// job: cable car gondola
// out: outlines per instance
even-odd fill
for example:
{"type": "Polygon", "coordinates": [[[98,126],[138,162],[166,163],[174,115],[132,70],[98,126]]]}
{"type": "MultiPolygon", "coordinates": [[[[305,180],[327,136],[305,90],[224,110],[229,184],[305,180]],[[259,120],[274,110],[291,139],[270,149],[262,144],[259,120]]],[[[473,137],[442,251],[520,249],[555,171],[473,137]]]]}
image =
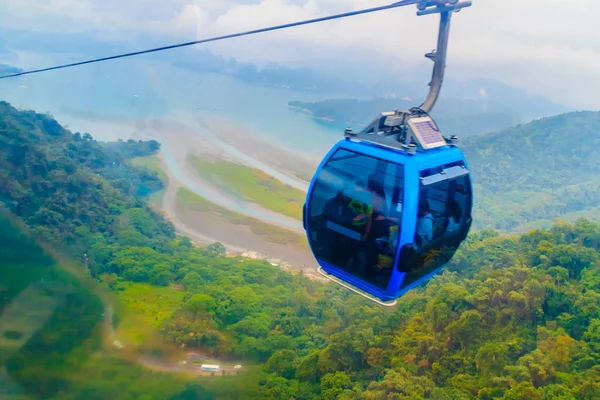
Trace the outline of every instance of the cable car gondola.
{"type": "Polygon", "coordinates": [[[440,13],[440,28],[437,51],[426,55],[435,63],[428,97],[422,105],[406,111],[384,112],[359,133],[346,129],[344,139],[337,143],[324,158],[311,181],[304,210],[303,222],[311,249],[320,266],[320,273],[344,286],[383,305],[394,305],[402,294],[430,278],[448,263],[467,236],[472,223],[472,184],[467,162],[458,147],[456,136],[444,137],[429,113],[438,98],[443,79],[449,31],[452,13],[471,5],[470,1],[464,2],[436,0],[420,3],[418,15],[440,13]]]}

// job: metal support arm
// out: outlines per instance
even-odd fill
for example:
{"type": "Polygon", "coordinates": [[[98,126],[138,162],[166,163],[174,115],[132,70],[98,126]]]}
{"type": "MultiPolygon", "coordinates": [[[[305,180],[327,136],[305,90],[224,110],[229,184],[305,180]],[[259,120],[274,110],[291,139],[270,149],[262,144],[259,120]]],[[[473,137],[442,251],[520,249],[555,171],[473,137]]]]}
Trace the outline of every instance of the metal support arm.
{"type": "MultiPolygon", "coordinates": [[[[425,100],[419,107],[415,107],[405,111],[399,110],[382,113],[358,133],[349,128],[345,131],[345,136],[348,140],[354,138],[393,148],[399,148],[414,155],[416,141],[425,149],[433,148],[430,142],[426,147],[418,138],[413,135],[413,129],[409,127],[409,120],[420,118],[420,123],[427,122],[434,126],[434,130],[439,131],[433,120],[429,115],[438,100],[442,87],[445,71],[449,37],[452,14],[472,5],[472,0],[423,0],[416,2],[419,16],[440,13],[440,19],[437,49],[425,55],[434,62],[432,78],[429,84],[429,92],[425,100]]],[[[444,138],[448,144],[455,145],[457,140],[455,136],[448,139],[444,138]]],[[[412,3],[412,0],[405,0],[404,4],[412,3]]],[[[437,143],[443,143],[440,139],[437,143]]]]}
{"type": "Polygon", "coordinates": [[[432,59],[434,62],[434,67],[432,75],[432,79],[429,85],[430,87],[428,95],[420,108],[428,113],[432,110],[438,99],[440,94],[443,82],[446,64],[447,49],[452,13],[447,11],[440,14],[440,25],[437,49],[432,53],[427,54],[426,57],[432,59]]]}
{"type": "Polygon", "coordinates": [[[442,87],[445,71],[449,37],[452,14],[463,8],[472,6],[472,0],[459,2],[457,0],[443,1],[431,2],[434,7],[421,9],[417,15],[426,15],[434,13],[440,13],[440,20],[437,49],[432,53],[428,53],[426,56],[434,61],[434,67],[430,84],[430,89],[427,97],[420,108],[426,112],[430,113],[437,101],[442,87]]]}

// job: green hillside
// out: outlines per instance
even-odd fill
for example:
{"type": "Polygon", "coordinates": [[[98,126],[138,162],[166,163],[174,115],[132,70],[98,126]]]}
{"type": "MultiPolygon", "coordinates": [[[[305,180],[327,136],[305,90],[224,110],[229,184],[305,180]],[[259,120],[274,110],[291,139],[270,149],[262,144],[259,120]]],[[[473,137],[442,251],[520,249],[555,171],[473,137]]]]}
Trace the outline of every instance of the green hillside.
{"type": "Polygon", "coordinates": [[[577,112],[539,120],[502,131],[480,136],[466,138],[461,145],[470,166],[476,187],[475,218],[475,227],[508,230],[521,230],[533,227],[548,227],[553,218],[561,217],[573,220],[581,216],[598,220],[600,213],[600,118],[600,112],[577,112]]]}
{"type": "MultiPolygon", "coordinates": [[[[228,362],[241,360],[252,372],[229,376],[187,379],[183,376],[152,372],[124,360],[97,352],[95,341],[67,341],[63,335],[81,324],[78,332],[91,337],[100,311],[91,299],[76,298],[44,332],[50,337],[40,342],[30,339],[23,352],[7,364],[7,375],[39,397],[58,399],[305,399],[577,399],[592,400],[600,397],[599,373],[600,357],[600,225],[584,220],[518,236],[504,237],[486,231],[472,234],[444,273],[404,296],[395,308],[382,308],[335,285],[323,285],[300,274],[292,275],[266,262],[223,256],[225,250],[218,243],[205,248],[194,247],[188,238],[174,236],[172,227],[148,207],[146,195],[161,188],[159,178],[148,170],[133,168],[127,159],[157,149],[157,144],[140,142],[100,145],[87,135],[71,134],[49,117],[29,112],[19,112],[3,102],[0,117],[0,197],[16,217],[27,224],[37,239],[76,256],[107,289],[124,292],[129,309],[137,309],[148,327],[159,331],[166,342],[228,362]],[[157,305],[135,305],[138,299],[153,302],[152,287],[179,292],[161,299],[169,310],[157,310],[157,305]]],[[[32,244],[10,242],[25,255],[11,257],[20,261],[29,253],[44,269],[55,269],[55,262],[32,251],[32,244]]],[[[16,273],[1,275],[0,288],[12,287],[9,279],[20,280],[16,273]]],[[[537,189],[533,180],[521,183],[530,190],[537,189]]],[[[572,170],[579,171],[595,164],[589,162],[572,170]]]]}
{"type": "MultiPolygon", "coordinates": [[[[97,143],[90,134],[70,133],[49,116],[28,111],[18,111],[5,102],[0,102],[0,200],[6,207],[30,226],[39,238],[53,243],[78,258],[86,251],[94,252],[106,245],[122,240],[132,245],[149,240],[154,248],[163,248],[163,242],[157,238],[160,233],[174,238],[174,229],[155,213],[140,197],[162,189],[162,183],[156,173],[146,169],[135,168],[128,162],[131,158],[156,152],[160,145],[156,142],[139,143],[134,141],[120,142],[107,145],[97,143]]],[[[103,257],[90,259],[90,265],[95,274],[97,265],[101,265],[103,257]]]]}
{"type": "Polygon", "coordinates": [[[100,399],[136,399],[140,398],[162,400],[191,392],[196,394],[198,399],[215,399],[209,392],[183,378],[147,371],[141,367],[101,351],[103,311],[101,302],[82,281],[60,265],[26,234],[4,215],[0,214],[0,284],[0,398],[10,400],[49,399],[66,400],[87,398],[100,399]]]}

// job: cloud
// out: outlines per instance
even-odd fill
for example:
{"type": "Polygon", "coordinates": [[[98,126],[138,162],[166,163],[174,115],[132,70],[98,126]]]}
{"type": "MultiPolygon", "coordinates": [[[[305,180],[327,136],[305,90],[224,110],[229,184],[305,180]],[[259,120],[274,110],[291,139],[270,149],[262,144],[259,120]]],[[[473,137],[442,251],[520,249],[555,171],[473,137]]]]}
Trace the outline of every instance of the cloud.
{"type": "MultiPolygon", "coordinates": [[[[558,101],[582,108],[600,108],[600,100],[596,94],[600,88],[600,38],[596,33],[597,14],[592,0],[508,0],[502,1],[476,0],[472,7],[454,15],[448,63],[448,74],[462,78],[478,77],[495,79],[542,93],[558,101]]],[[[414,7],[400,9],[307,26],[216,44],[210,47],[224,54],[253,62],[276,60],[299,65],[324,64],[341,60],[348,64],[369,60],[374,64],[383,65],[400,73],[431,65],[423,57],[424,53],[435,47],[438,20],[436,16],[416,17],[414,7]]],[[[390,1],[353,1],[343,4],[330,0],[309,0],[305,2],[292,2],[281,0],[264,0],[254,4],[235,5],[213,22],[204,34],[234,32],[262,26],[318,17],[340,11],[386,4],[390,1]]]]}
{"type": "MultiPolygon", "coordinates": [[[[600,108],[597,94],[600,89],[600,38],[597,34],[597,16],[595,0],[474,0],[473,6],[454,15],[448,63],[448,74],[461,78],[481,77],[494,79],[533,90],[577,107],[600,108]]],[[[350,10],[389,4],[392,0],[200,0],[145,0],[142,5],[138,0],[49,0],[45,2],[34,0],[4,0],[0,26],[50,32],[105,32],[106,36],[127,38],[128,34],[164,35],[163,41],[197,39],[297,21],[350,10]]],[[[390,70],[402,74],[417,68],[428,69],[431,64],[422,56],[436,46],[437,16],[416,17],[416,7],[399,9],[295,28],[203,46],[225,55],[261,65],[272,60],[298,66],[313,66],[333,70],[345,65],[368,74],[380,71],[373,79],[383,79],[390,70]]]]}

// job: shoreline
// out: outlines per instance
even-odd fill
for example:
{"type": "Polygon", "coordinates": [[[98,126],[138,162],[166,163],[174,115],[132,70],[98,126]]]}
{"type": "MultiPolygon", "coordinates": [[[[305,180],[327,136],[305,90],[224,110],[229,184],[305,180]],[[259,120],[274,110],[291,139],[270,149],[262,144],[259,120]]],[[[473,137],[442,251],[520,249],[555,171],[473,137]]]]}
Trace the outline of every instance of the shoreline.
{"type": "Polygon", "coordinates": [[[223,244],[229,253],[253,259],[261,259],[285,269],[309,271],[316,271],[316,263],[310,250],[301,248],[294,244],[283,244],[270,242],[260,235],[242,231],[246,228],[229,223],[221,223],[214,218],[215,229],[205,229],[210,225],[206,223],[211,218],[202,218],[203,224],[190,224],[195,219],[189,218],[184,222],[177,211],[177,193],[180,188],[187,188],[187,186],[181,183],[164,164],[164,156],[161,151],[159,155],[164,171],[168,178],[168,185],[159,206],[169,221],[173,223],[178,232],[188,237],[199,244],[208,245],[217,242],[223,244]],[[239,242],[253,242],[257,245],[251,247],[242,245],[239,242]]]}
{"type": "Polygon", "coordinates": [[[302,108],[298,106],[294,106],[287,104],[290,109],[300,110],[299,111],[310,114],[312,118],[328,122],[339,122],[334,119],[329,117],[319,117],[314,115],[314,114],[315,113],[308,109],[302,108]]]}

